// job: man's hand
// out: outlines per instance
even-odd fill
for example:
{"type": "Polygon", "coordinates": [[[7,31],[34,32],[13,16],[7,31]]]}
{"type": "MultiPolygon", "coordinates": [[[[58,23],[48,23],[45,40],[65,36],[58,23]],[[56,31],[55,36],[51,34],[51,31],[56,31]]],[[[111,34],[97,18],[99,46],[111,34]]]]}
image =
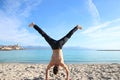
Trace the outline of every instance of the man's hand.
{"type": "Polygon", "coordinates": [[[29,24],[29,27],[33,27],[35,24],[33,22],[29,24]]]}

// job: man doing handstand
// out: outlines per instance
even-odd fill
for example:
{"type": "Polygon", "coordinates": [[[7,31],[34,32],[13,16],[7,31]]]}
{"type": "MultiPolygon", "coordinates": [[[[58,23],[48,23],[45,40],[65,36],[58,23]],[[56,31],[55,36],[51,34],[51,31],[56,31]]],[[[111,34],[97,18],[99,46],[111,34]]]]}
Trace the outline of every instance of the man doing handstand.
{"type": "Polygon", "coordinates": [[[46,80],[48,80],[48,70],[53,66],[54,66],[53,71],[54,74],[56,75],[58,71],[60,65],[62,67],[66,70],[67,77],[67,80],[69,80],[69,71],[67,66],[65,65],[62,52],[62,48],[63,46],[73,34],[73,33],[79,29],[80,29],[81,31],[82,27],[78,25],[73,28],[69,33],[59,40],[56,40],[47,35],[44,31],[35,24],[33,23],[29,24],[29,27],[32,27],[40,33],[45,39],[51,47],[53,52],[50,63],[48,65],[46,71],[46,80]]]}

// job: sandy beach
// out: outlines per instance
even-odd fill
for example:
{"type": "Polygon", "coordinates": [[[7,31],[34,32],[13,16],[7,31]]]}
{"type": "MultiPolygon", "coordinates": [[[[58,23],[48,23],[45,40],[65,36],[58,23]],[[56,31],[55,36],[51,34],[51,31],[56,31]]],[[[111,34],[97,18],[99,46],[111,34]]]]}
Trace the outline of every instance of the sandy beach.
{"type": "MultiPolygon", "coordinates": [[[[67,64],[68,67],[70,72],[70,79],[73,80],[120,80],[120,64],[67,64]]],[[[0,80],[45,80],[45,72],[47,65],[48,64],[28,64],[12,63],[1,63],[0,66],[0,80]]],[[[49,72],[49,76],[50,80],[65,80],[66,77],[65,70],[62,68],[59,69],[59,73],[55,76],[54,74],[53,76],[52,67],[49,72]]]]}

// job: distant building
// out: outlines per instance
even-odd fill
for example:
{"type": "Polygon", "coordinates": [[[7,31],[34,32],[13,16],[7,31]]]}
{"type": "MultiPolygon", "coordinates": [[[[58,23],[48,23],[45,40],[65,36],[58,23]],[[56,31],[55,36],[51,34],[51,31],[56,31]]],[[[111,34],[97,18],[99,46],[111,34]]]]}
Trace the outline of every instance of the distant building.
{"type": "Polygon", "coordinates": [[[22,50],[23,48],[17,44],[18,45],[9,45],[5,46],[4,44],[4,46],[0,46],[0,50],[22,50]]]}

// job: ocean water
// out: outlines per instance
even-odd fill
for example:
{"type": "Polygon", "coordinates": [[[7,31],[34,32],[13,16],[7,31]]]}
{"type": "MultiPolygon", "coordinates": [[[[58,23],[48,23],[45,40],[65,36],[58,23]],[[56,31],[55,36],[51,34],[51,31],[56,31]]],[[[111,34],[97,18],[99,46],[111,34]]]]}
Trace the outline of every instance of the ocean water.
{"type": "MultiPolygon", "coordinates": [[[[65,63],[120,63],[120,51],[103,51],[89,50],[73,49],[63,49],[63,55],[65,63]]],[[[52,50],[50,49],[30,49],[26,50],[20,50],[4,51],[0,51],[0,63],[49,63],[50,59],[52,55],[52,50]]]]}

